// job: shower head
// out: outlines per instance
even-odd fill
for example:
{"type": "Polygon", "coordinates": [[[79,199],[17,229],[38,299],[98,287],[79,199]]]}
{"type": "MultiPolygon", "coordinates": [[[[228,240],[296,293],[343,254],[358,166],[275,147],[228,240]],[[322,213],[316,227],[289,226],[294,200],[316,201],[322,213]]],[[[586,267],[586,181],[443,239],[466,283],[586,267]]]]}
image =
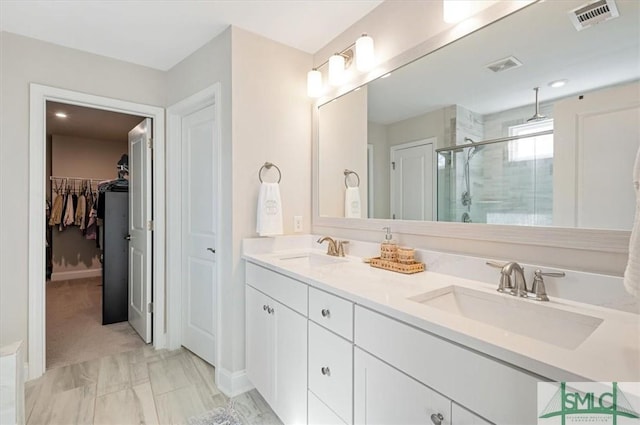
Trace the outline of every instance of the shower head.
{"type": "Polygon", "coordinates": [[[527,122],[533,122],[543,120],[547,118],[546,116],[539,113],[539,102],[538,97],[539,87],[535,87],[534,89],[535,93],[535,113],[532,117],[527,120],[527,122]]]}

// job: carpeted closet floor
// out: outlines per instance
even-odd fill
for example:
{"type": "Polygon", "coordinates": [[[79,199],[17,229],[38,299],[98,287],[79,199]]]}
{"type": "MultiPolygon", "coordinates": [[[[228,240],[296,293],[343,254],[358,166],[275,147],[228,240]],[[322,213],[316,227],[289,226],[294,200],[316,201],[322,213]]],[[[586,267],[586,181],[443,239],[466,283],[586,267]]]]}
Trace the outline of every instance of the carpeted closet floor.
{"type": "Polygon", "coordinates": [[[146,345],[129,324],[125,322],[102,326],[102,289],[100,277],[51,282],[46,282],[46,365],[47,369],[68,365],[140,348],[146,345]]]}

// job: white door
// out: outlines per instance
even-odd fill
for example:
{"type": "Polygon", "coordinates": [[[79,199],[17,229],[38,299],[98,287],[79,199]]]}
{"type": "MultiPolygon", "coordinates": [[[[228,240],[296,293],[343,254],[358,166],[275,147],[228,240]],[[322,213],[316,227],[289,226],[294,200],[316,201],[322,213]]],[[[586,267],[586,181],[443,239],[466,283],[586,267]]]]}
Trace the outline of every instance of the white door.
{"type": "Polygon", "coordinates": [[[152,217],[151,180],[151,152],[150,143],[152,127],[151,119],[147,118],[128,133],[129,146],[129,164],[130,174],[129,197],[129,279],[128,314],[129,322],[147,344],[152,340],[152,329],[151,308],[149,304],[152,300],[152,275],[151,271],[152,261],[152,242],[151,221],[152,217]]]}
{"type": "Polygon", "coordinates": [[[430,139],[391,147],[391,159],[392,163],[391,176],[391,213],[393,219],[410,220],[425,220],[429,221],[433,219],[434,202],[433,197],[434,172],[433,161],[433,139],[430,139]]]}
{"type": "Polygon", "coordinates": [[[216,245],[218,200],[217,191],[218,184],[217,175],[217,145],[214,108],[213,104],[182,118],[182,268],[182,345],[212,365],[216,365],[217,283],[216,245]]]}

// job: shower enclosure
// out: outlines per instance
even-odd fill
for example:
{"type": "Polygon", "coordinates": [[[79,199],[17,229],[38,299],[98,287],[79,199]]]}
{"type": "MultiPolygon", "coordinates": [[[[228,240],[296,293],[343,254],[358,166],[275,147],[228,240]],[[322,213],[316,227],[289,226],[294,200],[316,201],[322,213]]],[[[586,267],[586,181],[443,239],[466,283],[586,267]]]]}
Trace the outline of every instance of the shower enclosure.
{"type": "Polygon", "coordinates": [[[509,137],[476,143],[466,138],[466,144],[437,150],[437,171],[438,221],[466,222],[521,225],[551,225],[553,209],[553,130],[541,130],[550,126],[542,122],[539,126],[529,124],[513,128],[509,137]]]}

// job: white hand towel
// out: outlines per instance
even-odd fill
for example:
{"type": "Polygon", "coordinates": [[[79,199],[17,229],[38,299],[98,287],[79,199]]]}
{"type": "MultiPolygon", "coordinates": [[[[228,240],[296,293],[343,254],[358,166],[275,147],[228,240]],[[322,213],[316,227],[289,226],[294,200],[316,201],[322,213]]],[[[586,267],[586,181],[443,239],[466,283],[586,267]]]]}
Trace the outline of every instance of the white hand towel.
{"type": "Polygon", "coordinates": [[[361,218],[361,204],[359,187],[347,187],[345,193],[345,218],[361,218]]]}
{"type": "Polygon", "coordinates": [[[256,231],[261,236],[274,236],[283,234],[283,226],[282,205],[279,187],[279,183],[265,183],[263,182],[260,187],[257,210],[257,220],[256,231]]]}
{"type": "Polygon", "coordinates": [[[633,183],[636,195],[636,204],[635,217],[631,234],[629,248],[629,256],[628,261],[624,275],[624,286],[628,292],[637,298],[640,298],[640,148],[637,154],[633,172],[633,183]]]}

